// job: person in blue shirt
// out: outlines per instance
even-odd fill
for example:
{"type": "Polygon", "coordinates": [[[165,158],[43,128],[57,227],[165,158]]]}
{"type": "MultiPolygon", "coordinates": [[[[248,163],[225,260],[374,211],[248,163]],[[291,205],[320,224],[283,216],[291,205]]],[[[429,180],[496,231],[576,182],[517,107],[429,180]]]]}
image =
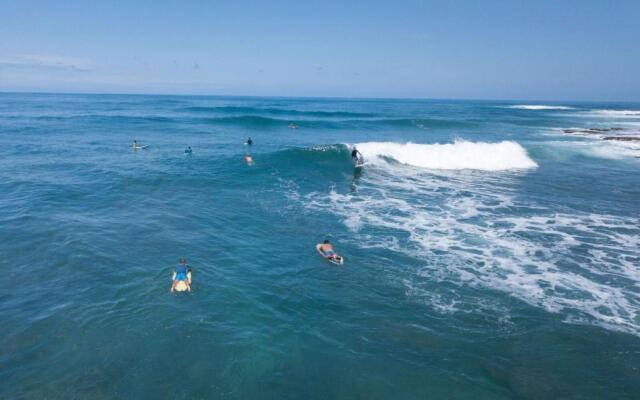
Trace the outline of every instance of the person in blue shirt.
{"type": "Polygon", "coordinates": [[[183,258],[178,261],[180,262],[176,265],[173,276],[173,282],[171,288],[172,293],[175,289],[176,285],[181,281],[186,285],[188,291],[191,291],[191,281],[190,274],[191,270],[187,263],[187,260],[183,258]]]}

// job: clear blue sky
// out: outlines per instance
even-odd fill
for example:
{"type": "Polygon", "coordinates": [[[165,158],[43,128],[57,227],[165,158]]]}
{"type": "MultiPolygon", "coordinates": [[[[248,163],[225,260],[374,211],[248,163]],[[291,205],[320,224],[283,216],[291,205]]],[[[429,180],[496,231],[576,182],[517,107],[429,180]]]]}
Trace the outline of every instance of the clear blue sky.
{"type": "Polygon", "coordinates": [[[59,1],[0,0],[0,91],[39,91],[312,96],[591,100],[640,100],[640,0],[472,1],[207,1],[59,1]]]}

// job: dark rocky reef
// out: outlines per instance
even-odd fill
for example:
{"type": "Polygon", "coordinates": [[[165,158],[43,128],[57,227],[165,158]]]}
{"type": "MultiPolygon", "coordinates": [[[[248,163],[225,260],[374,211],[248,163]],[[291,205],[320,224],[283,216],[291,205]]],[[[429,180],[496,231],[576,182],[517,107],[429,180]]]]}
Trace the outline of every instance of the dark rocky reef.
{"type": "Polygon", "coordinates": [[[624,131],[625,129],[624,128],[616,127],[613,127],[609,128],[596,128],[574,129],[563,129],[563,132],[569,134],[581,133],[582,134],[599,134],[609,132],[624,131]]]}
{"type": "Polygon", "coordinates": [[[605,140],[624,141],[640,141],[640,136],[608,136],[603,138],[605,140]]]}

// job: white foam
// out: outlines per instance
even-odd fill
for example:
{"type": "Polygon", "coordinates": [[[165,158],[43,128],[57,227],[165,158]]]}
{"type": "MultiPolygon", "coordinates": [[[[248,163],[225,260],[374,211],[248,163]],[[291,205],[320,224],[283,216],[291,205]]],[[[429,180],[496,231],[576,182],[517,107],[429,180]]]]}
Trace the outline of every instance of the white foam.
{"type": "Polygon", "coordinates": [[[390,158],[404,164],[422,168],[442,170],[460,170],[465,169],[489,171],[498,171],[520,169],[536,168],[537,164],[529,157],[525,149],[515,141],[505,141],[494,143],[464,141],[460,140],[453,143],[439,144],[428,144],[381,142],[370,142],[357,144],[357,148],[363,155],[367,163],[379,164],[386,163],[385,158],[390,158]]]}
{"type": "Polygon", "coordinates": [[[595,109],[588,112],[587,114],[591,116],[607,117],[622,118],[640,118],[640,110],[622,110],[600,109],[595,109]]]}
{"type": "Polygon", "coordinates": [[[608,140],[591,144],[593,146],[588,146],[587,150],[591,155],[602,158],[613,159],[625,159],[636,158],[640,153],[640,142],[632,142],[608,140]]]}
{"type": "Polygon", "coordinates": [[[582,212],[562,213],[534,204],[526,203],[508,188],[515,186],[517,176],[451,172],[448,176],[418,173],[401,168],[371,169],[360,180],[357,194],[342,194],[332,190],[328,193],[314,193],[301,199],[305,205],[316,212],[320,209],[333,213],[353,232],[351,236],[355,244],[364,248],[383,248],[412,258],[423,266],[416,270],[403,265],[390,264],[388,278],[405,287],[407,296],[418,299],[436,311],[446,313],[475,311],[485,316],[488,307],[503,315],[509,313],[510,303],[488,295],[486,291],[498,291],[553,313],[561,313],[563,320],[573,323],[590,324],[640,335],[640,273],[637,266],[640,261],[640,219],[582,212]]]}
{"type": "Polygon", "coordinates": [[[640,154],[640,141],[634,140],[605,140],[606,137],[640,137],[640,132],[636,131],[606,131],[602,132],[576,128],[572,128],[567,131],[563,129],[556,129],[553,134],[559,134],[563,136],[571,136],[584,138],[584,141],[563,141],[549,142],[550,144],[570,150],[586,153],[591,156],[600,158],[625,160],[632,159],[636,159],[640,154]]]}
{"type": "Polygon", "coordinates": [[[542,105],[514,105],[510,106],[505,107],[507,108],[515,109],[534,110],[568,110],[575,109],[572,107],[564,106],[542,105]]]}

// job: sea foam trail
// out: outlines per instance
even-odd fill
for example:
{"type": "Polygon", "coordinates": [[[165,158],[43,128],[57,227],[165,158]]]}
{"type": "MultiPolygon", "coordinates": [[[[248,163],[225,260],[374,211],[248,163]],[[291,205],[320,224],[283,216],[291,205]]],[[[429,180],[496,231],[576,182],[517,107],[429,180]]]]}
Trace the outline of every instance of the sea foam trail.
{"type": "Polygon", "coordinates": [[[389,277],[406,286],[408,296],[419,299],[440,312],[468,312],[474,310],[482,314],[489,308],[493,314],[501,313],[508,319],[513,306],[474,290],[496,290],[553,313],[560,313],[565,322],[594,325],[640,335],[640,272],[637,267],[639,261],[640,231],[638,219],[605,214],[577,212],[564,213],[530,201],[519,199],[517,193],[509,188],[515,178],[484,174],[449,174],[436,177],[430,174],[414,174],[402,168],[370,170],[359,180],[356,192],[342,194],[332,189],[329,193],[319,192],[300,199],[310,211],[326,210],[340,218],[360,247],[367,249],[382,249],[409,256],[424,265],[414,270],[401,262],[393,263],[389,277]],[[447,283],[461,289],[449,290],[447,283]]]}
{"type": "Polygon", "coordinates": [[[532,110],[570,110],[574,108],[572,107],[563,106],[541,105],[514,105],[510,106],[507,106],[507,108],[515,109],[532,110]]]}
{"type": "Polygon", "coordinates": [[[525,149],[515,141],[505,141],[494,143],[464,141],[460,140],[453,143],[441,144],[427,144],[383,142],[369,142],[357,144],[357,148],[363,155],[367,163],[386,163],[385,158],[391,158],[401,163],[423,168],[445,170],[458,170],[467,169],[491,171],[536,168],[537,164],[528,155],[525,149]]]}
{"type": "Polygon", "coordinates": [[[585,115],[592,116],[602,117],[625,118],[640,118],[640,110],[621,110],[599,109],[595,109],[590,111],[585,115]]]}

